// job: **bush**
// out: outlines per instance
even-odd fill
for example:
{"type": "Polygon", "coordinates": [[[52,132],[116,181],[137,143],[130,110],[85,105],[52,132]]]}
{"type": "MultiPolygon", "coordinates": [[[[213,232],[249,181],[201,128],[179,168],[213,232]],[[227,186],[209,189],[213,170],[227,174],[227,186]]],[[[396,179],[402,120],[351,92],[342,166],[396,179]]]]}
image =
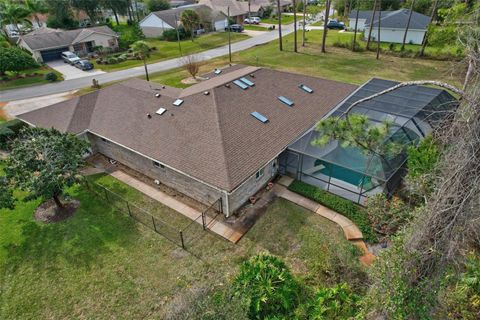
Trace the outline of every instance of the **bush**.
{"type": "Polygon", "coordinates": [[[364,209],[348,200],[332,194],[311,185],[299,181],[295,181],[287,188],[290,190],[317,202],[343,215],[353,221],[358,226],[362,233],[365,240],[369,242],[377,242],[377,237],[371,225],[371,223],[364,209]]]}
{"type": "MultiPolygon", "coordinates": [[[[177,33],[175,29],[169,29],[164,31],[161,37],[162,40],[171,41],[177,41],[177,33]]],[[[180,40],[183,40],[187,38],[188,36],[185,30],[181,25],[178,29],[178,35],[180,38],[180,40]]]]}
{"type": "Polygon", "coordinates": [[[322,288],[317,291],[313,300],[309,304],[308,319],[354,319],[359,308],[360,297],[353,293],[347,284],[343,283],[331,288],[322,288]]]}
{"type": "Polygon", "coordinates": [[[171,8],[170,3],[166,0],[148,0],[147,3],[148,10],[151,12],[158,11],[167,10],[171,8]]]}
{"type": "Polygon", "coordinates": [[[107,60],[107,64],[116,64],[120,61],[115,57],[108,57],[107,60]]]}
{"type": "Polygon", "coordinates": [[[252,319],[262,319],[280,316],[288,316],[293,312],[298,303],[298,299],[299,287],[290,271],[283,261],[277,257],[271,255],[262,254],[253,257],[242,264],[239,275],[234,279],[234,285],[237,293],[249,302],[249,317],[252,319]]]}
{"type": "Polygon", "coordinates": [[[120,49],[124,50],[128,49],[130,45],[137,41],[144,39],[145,37],[141,29],[137,23],[132,23],[130,27],[121,29],[119,40],[118,39],[120,49]]]}
{"type": "Polygon", "coordinates": [[[0,47],[0,74],[4,74],[7,70],[8,71],[16,72],[28,69],[35,68],[39,67],[39,64],[34,60],[30,54],[19,48],[15,47],[3,48],[5,47],[0,47]]]}
{"type": "Polygon", "coordinates": [[[6,150],[8,147],[9,142],[15,139],[18,135],[21,129],[25,127],[26,125],[25,123],[17,119],[9,121],[2,123],[0,123],[0,149],[6,150]]]}
{"type": "Polygon", "coordinates": [[[49,72],[45,74],[44,77],[45,80],[52,82],[56,81],[58,78],[57,74],[53,72],[49,72]]]}

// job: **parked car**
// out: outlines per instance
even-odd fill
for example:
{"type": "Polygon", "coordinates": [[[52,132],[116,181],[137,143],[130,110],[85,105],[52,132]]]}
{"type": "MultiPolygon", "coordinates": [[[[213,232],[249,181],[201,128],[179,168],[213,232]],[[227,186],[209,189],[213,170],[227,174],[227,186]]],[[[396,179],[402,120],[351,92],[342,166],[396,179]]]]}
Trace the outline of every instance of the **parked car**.
{"type": "Polygon", "coordinates": [[[245,24],[259,24],[261,21],[262,20],[258,17],[249,17],[251,18],[246,18],[244,21],[245,24]]]}
{"type": "Polygon", "coordinates": [[[69,51],[66,51],[61,53],[61,56],[64,62],[65,63],[69,63],[70,65],[74,65],[76,62],[80,60],[80,58],[76,55],[73,53],[69,51]]]}
{"type": "Polygon", "coordinates": [[[95,67],[93,65],[90,61],[86,60],[79,60],[73,65],[76,67],[84,71],[91,70],[95,67]]]}
{"type": "Polygon", "coordinates": [[[242,25],[237,24],[233,24],[231,25],[226,27],[225,30],[226,31],[231,30],[229,31],[236,32],[243,32],[244,28],[242,25]]]}
{"type": "Polygon", "coordinates": [[[334,19],[330,20],[329,21],[327,24],[327,28],[329,29],[333,29],[344,30],[345,28],[345,24],[334,19]]]}

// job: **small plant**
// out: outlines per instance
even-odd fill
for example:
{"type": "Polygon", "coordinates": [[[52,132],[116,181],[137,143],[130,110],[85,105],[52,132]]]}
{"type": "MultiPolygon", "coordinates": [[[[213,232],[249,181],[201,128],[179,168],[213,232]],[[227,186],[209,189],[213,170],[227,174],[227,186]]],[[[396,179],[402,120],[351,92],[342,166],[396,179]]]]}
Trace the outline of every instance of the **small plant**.
{"type": "Polygon", "coordinates": [[[53,82],[57,80],[58,78],[57,74],[53,72],[49,72],[45,74],[44,79],[48,81],[53,82]]]}
{"type": "Polygon", "coordinates": [[[118,59],[115,57],[108,57],[107,60],[107,64],[114,64],[118,63],[118,59]]]}
{"type": "Polygon", "coordinates": [[[183,60],[184,66],[187,71],[193,78],[194,79],[196,79],[196,75],[198,74],[200,67],[201,64],[197,57],[193,55],[188,55],[190,56],[186,56],[183,60]]]}
{"type": "Polygon", "coordinates": [[[310,305],[309,319],[353,319],[356,315],[359,305],[360,298],[355,294],[352,291],[346,283],[343,283],[331,288],[322,288],[317,291],[313,300],[310,305]]]}

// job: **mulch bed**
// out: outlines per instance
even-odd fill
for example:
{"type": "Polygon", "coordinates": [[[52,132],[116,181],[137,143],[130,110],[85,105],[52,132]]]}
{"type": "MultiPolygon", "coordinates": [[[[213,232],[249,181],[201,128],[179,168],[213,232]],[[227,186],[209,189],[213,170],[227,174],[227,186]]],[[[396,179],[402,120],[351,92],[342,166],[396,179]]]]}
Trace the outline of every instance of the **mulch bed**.
{"type": "Polygon", "coordinates": [[[51,199],[44,202],[39,206],[37,208],[34,213],[34,220],[45,223],[51,223],[60,222],[65,220],[72,216],[80,206],[80,202],[77,200],[70,200],[67,202],[63,202],[64,208],[60,211],[58,210],[54,201],[51,199]]]}

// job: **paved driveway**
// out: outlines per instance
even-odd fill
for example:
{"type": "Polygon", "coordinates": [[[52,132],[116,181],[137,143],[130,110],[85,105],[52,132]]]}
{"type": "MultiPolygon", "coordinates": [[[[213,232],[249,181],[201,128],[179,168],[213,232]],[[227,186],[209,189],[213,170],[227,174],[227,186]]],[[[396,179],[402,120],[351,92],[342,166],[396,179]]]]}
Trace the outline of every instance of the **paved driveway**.
{"type": "Polygon", "coordinates": [[[58,72],[62,73],[65,80],[68,80],[86,77],[106,73],[103,71],[99,70],[95,70],[95,69],[87,71],[83,71],[75,67],[63,62],[63,60],[57,60],[49,62],[46,64],[58,72]]]}

